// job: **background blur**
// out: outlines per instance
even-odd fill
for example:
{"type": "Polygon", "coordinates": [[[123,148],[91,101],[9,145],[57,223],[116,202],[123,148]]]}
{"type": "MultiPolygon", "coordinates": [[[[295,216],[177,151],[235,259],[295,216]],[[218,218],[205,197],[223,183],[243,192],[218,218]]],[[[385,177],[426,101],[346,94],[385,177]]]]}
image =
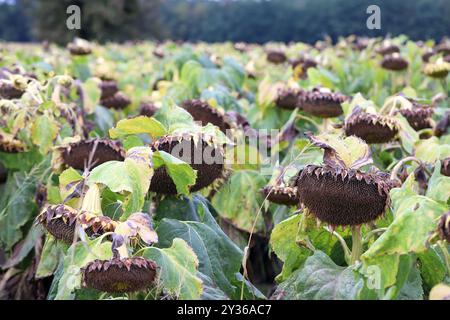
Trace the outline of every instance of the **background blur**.
{"type": "Polygon", "coordinates": [[[216,42],[227,41],[265,42],[270,41],[294,41],[313,42],[328,36],[334,39],[351,34],[372,36],[405,34],[416,40],[431,38],[439,39],[448,34],[450,29],[450,0],[269,0],[110,0],[0,0],[0,39],[11,41],[36,41],[47,40],[63,44],[75,36],[101,41],[121,41],[139,39],[167,39],[216,42]],[[71,31],[66,28],[66,8],[72,4],[79,5],[82,11],[82,30],[71,31]],[[367,14],[365,9],[372,4],[380,5],[382,15],[382,30],[367,30],[366,25],[367,14]]]}

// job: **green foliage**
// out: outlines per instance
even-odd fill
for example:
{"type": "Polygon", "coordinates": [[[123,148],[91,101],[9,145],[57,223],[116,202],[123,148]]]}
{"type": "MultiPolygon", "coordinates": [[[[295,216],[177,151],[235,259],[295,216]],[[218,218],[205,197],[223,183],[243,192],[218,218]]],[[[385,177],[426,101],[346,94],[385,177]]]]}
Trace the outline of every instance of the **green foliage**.
{"type": "Polygon", "coordinates": [[[184,240],[175,238],[171,247],[164,249],[153,247],[148,248],[144,251],[143,256],[156,262],[160,269],[160,285],[171,295],[180,299],[188,299],[190,300],[199,299],[202,292],[202,283],[201,279],[197,277],[196,273],[200,262],[194,252],[184,240]]]}

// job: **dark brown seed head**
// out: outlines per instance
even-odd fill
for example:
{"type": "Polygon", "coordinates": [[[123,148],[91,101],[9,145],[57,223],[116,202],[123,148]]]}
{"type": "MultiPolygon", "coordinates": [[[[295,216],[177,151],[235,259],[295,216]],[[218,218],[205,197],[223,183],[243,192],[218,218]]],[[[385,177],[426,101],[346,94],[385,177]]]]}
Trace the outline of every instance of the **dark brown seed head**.
{"type": "Polygon", "coordinates": [[[150,102],[142,102],[140,106],[140,115],[143,115],[148,117],[152,117],[158,110],[158,108],[154,103],[150,102]]]}
{"type": "Polygon", "coordinates": [[[101,291],[112,293],[122,293],[142,291],[155,284],[158,266],[154,262],[141,257],[134,257],[132,258],[115,258],[108,260],[94,260],[81,269],[82,275],[82,282],[84,287],[91,288],[101,291]]]}
{"type": "Polygon", "coordinates": [[[103,100],[112,96],[118,92],[119,90],[117,82],[114,80],[104,80],[100,83],[101,95],[101,99],[103,100]]]}
{"type": "Polygon", "coordinates": [[[287,58],[284,52],[279,50],[269,50],[267,53],[267,60],[272,63],[276,64],[280,64],[285,62],[287,59],[287,58]]]}
{"type": "Polygon", "coordinates": [[[153,53],[154,56],[160,59],[163,59],[165,55],[163,49],[161,48],[155,48],[152,53],[153,53]]]}
{"type": "Polygon", "coordinates": [[[391,55],[384,56],[384,57],[381,63],[382,68],[392,71],[401,71],[407,69],[409,64],[408,61],[401,57],[401,56],[397,54],[393,54],[391,55]]]}
{"type": "Polygon", "coordinates": [[[444,240],[450,243],[450,212],[447,212],[447,213],[441,216],[438,226],[438,233],[441,240],[444,240]]]}
{"type": "Polygon", "coordinates": [[[450,157],[447,157],[441,161],[441,174],[450,177],[450,157]]]}
{"type": "Polygon", "coordinates": [[[435,54],[435,51],[434,50],[429,48],[430,49],[428,49],[423,53],[422,57],[422,61],[426,63],[428,63],[429,62],[431,57],[435,54]]]}
{"type": "Polygon", "coordinates": [[[301,203],[313,214],[320,220],[335,226],[358,225],[372,221],[381,216],[385,211],[389,203],[389,191],[394,185],[387,174],[379,172],[377,173],[364,173],[358,170],[342,169],[325,166],[321,166],[309,165],[300,171],[296,180],[296,185],[298,189],[298,193],[301,203]]]}
{"type": "Polygon", "coordinates": [[[405,117],[412,128],[417,131],[424,129],[431,128],[432,126],[432,120],[431,118],[434,112],[433,108],[431,106],[421,105],[417,103],[413,102],[413,108],[409,109],[400,109],[400,113],[405,117]]]}
{"type": "Polygon", "coordinates": [[[67,45],[67,48],[72,55],[86,55],[91,54],[92,50],[90,44],[86,40],[80,39],[75,39],[75,40],[67,45]]]}
{"type": "Polygon", "coordinates": [[[294,69],[299,65],[301,65],[302,71],[302,78],[306,78],[307,76],[307,70],[310,68],[314,68],[318,66],[317,62],[313,59],[306,57],[301,57],[297,59],[291,61],[292,68],[294,69]]]}
{"type": "Polygon", "coordinates": [[[292,110],[298,107],[299,105],[299,97],[301,94],[301,90],[296,89],[292,88],[288,88],[286,89],[282,89],[278,91],[278,93],[277,98],[275,102],[276,106],[283,109],[292,110]]]}
{"type": "Polygon", "coordinates": [[[399,53],[400,52],[400,48],[396,45],[388,43],[385,43],[376,49],[376,52],[384,56],[386,55],[390,55],[395,53],[399,53]]]}
{"type": "Polygon", "coordinates": [[[66,146],[59,147],[58,150],[61,153],[63,165],[69,167],[79,170],[84,170],[89,161],[92,153],[91,169],[99,165],[108,161],[123,161],[125,156],[125,152],[120,143],[116,141],[112,141],[107,139],[92,138],[87,140],[83,140],[78,142],[72,143],[66,146]]]}
{"type": "MultiPolygon", "coordinates": [[[[173,156],[182,160],[189,164],[195,170],[197,170],[197,179],[195,184],[191,187],[190,191],[195,192],[212,184],[217,179],[222,177],[224,170],[224,159],[222,147],[213,144],[212,141],[206,141],[206,137],[199,135],[194,135],[189,134],[185,135],[168,135],[156,141],[151,145],[154,151],[158,150],[167,152],[173,156]]],[[[152,178],[149,190],[161,194],[177,194],[176,186],[166,171],[166,167],[156,169],[152,178]]]]}
{"type": "Polygon", "coordinates": [[[119,91],[113,95],[107,98],[103,99],[100,100],[100,104],[105,107],[111,109],[121,110],[126,108],[131,102],[132,101],[121,92],[119,91]]]}
{"type": "Polygon", "coordinates": [[[299,107],[305,111],[313,115],[318,117],[325,118],[337,117],[341,115],[343,111],[341,104],[348,99],[348,97],[340,93],[331,92],[315,88],[311,91],[303,92],[299,95],[299,107]]]}
{"type": "Polygon", "coordinates": [[[447,40],[442,42],[434,48],[437,53],[441,53],[445,55],[450,55],[450,41],[447,40]]]}
{"type": "Polygon", "coordinates": [[[278,204],[289,206],[294,206],[299,204],[299,200],[297,192],[297,187],[283,186],[267,186],[263,188],[262,187],[261,192],[264,197],[271,202],[278,204]]]}
{"type": "Polygon", "coordinates": [[[195,121],[201,122],[201,125],[204,126],[210,123],[218,127],[222,132],[226,133],[226,130],[231,129],[232,125],[224,115],[216,109],[212,107],[206,102],[198,99],[192,100],[187,100],[183,102],[181,106],[188,112],[190,113],[195,121]]]}
{"type": "Polygon", "coordinates": [[[19,88],[18,88],[11,83],[4,82],[0,82],[0,97],[1,97],[5,99],[19,99],[23,95],[25,91],[19,88]]]}
{"type": "Polygon", "coordinates": [[[385,143],[392,141],[398,133],[397,123],[392,119],[388,117],[364,112],[360,112],[352,115],[347,120],[345,124],[345,132],[347,136],[355,135],[370,144],[385,143]]]}
{"type": "Polygon", "coordinates": [[[25,144],[21,141],[16,139],[9,135],[3,134],[0,131],[0,152],[13,153],[25,152],[25,144]]]}
{"type": "Polygon", "coordinates": [[[76,210],[68,206],[61,204],[57,205],[51,205],[44,209],[37,218],[37,221],[43,225],[48,232],[58,240],[62,241],[66,243],[72,243],[74,239],[76,219],[77,219],[78,213],[76,210]]]}
{"type": "Polygon", "coordinates": [[[117,223],[106,216],[98,216],[86,213],[80,213],[76,210],[64,204],[59,204],[57,205],[51,205],[46,207],[37,218],[38,223],[42,224],[50,234],[54,236],[58,240],[68,243],[72,243],[74,241],[75,233],[75,228],[77,223],[83,228],[89,237],[97,236],[105,233],[114,231],[117,223]]]}

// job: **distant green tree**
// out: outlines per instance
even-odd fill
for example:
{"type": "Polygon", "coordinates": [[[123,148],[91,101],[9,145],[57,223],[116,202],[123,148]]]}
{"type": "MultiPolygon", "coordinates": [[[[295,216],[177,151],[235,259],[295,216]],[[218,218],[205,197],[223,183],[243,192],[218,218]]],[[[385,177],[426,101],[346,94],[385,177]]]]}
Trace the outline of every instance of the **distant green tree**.
{"type": "Polygon", "coordinates": [[[123,41],[136,39],[153,38],[159,38],[161,35],[159,23],[159,6],[162,0],[154,0],[150,1],[140,0],[60,0],[56,1],[52,0],[23,0],[28,2],[27,10],[32,21],[34,36],[40,40],[47,40],[62,44],[68,42],[76,36],[88,39],[95,39],[101,42],[110,41],[123,41]],[[80,6],[81,12],[81,30],[69,30],[66,25],[66,21],[69,15],[66,12],[68,6],[75,5],[80,6]]]}
{"type": "Polygon", "coordinates": [[[23,1],[10,2],[12,1],[6,2],[0,3],[0,39],[11,41],[30,41],[31,39],[30,29],[29,22],[24,10],[23,1]]]}

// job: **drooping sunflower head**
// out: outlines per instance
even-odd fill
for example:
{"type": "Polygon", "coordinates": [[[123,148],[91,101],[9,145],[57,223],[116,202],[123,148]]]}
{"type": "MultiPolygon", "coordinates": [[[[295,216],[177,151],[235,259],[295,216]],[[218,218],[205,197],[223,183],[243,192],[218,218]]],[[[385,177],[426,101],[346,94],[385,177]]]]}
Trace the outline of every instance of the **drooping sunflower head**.
{"type": "Polygon", "coordinates": [[[376,50],[376,52],[383,56],[395,54],[393,53],[400,53],[400,49],[399,46],[396,45],[389,41],[384,41],[376,50]]]}
{"type": "Polygon", "coordinates": [[[143,116],[151,117],[157,112],[159,108],[156,105],[156,104],[150,101],[142,101],[140,107],[140,115],[145,115],[143,116]]]}
{"type": "Polygon", "coordinates": [[[187,100],[182,103],[181,107],[191,114],[194,120],[200,122],[203,127],[210,123],[218,127],[224,133],[233,127],[232,123],[230,123],[224,113],[220,110],[211,106],[205,101],[197,99],[187,100]]]}
{"type": "Polygon", "coordinates": [[[346,101],[348,97],[340,93],[335,92],[331,92],[331,90],[323,88],[314,88],[313,90],[309,91],[302,92],[299,96],[299,107],[306,112],[318,117],[325,118],[337,117],[341,115],[343,111],[341,104],[346,101]]]}
{"type": "Polygon", "coordinates": [[[92,51],[92,47],[90,43],[86,40],[79,38],[75,38],[72,42],[67,45],[67,48],[72,55],[87,55],[91,53],[92,51]]]}
{"type": "Polygon", "coordinates": [[[104,98],[100,100],[100,104],[105,107],[109,109],[122,110],[126,108],[127,106],[131,104],[131,99],[126,96],[125,94],[120,91],[117,91],[112,95],[108,97],[104,98]]]}
{"type": "Polygon", "coordinates": [[[370,149],[363,141],[355,137],[341,138],[331,135],[329,136],[310,137],[313,144],[324,149],[324,165],[320,166],[314,165],[309,165],[299,171],[296,180],[299,198],[304,207],[317,218],[333,226],[340,226],[359,225],[373,221],[384,214],[389,204],[389,191],[395,184],[386,173],[380,172],[373,167],[367,172],[360,171],[361,167],[371,162],[370,149]]]}
{"type": "Polygon", "coordinates": [[[154,285],[157,277],[157,271],[158,267],[155,262],[149,260],[141,257],[133,257],[131,258],[113,258],[109,260],[94,260],[81,269],[82,275],[82,283],[84,287],[91,288],[110,293],[122,293],[142,291],[154,285]]]}
{"type": "Polygon", "coordinates": [[[272,63],[276,64],[280,64],[285,62],[287,60],[287,56],[286,55],[283,51],[279,50],[272,49],[267,51],[267,60],[272,63]]]}
{"type": "MultiPolygon", "coordinates": [[[[164,151],[179,159],[184,161],[197,171],[197,179],[195,184],[190,189],[192,193],[213,184],[218,179],[222,178],[225,172],[225,158],[223,146],[213,137],[198,133],[184,132],[186,133],[176,133],[167,135],[152,143],[152,147],[153,151],[164,151]]],[[[157,168],[153,175],[150,186],[150,191],[162,194],[177,194],[177,190],[175,185],[164,167],[157,168]]]]}
{"type": "Polygon", "coordinates": [[[400,108],[399,112],[405,117],[412,128],[417,131],[424,129],[431,128],[433,124],[432,120],[432,116],[434,112],[433,106],[428,104],[424,104],[414,99],[408,98],[406,99],[412,103],[410,108],[403,107],[405,108],[400,108]]]}
{"type": "Polygon", "coordinates": [[[282,88],[284,89],[279,89],[277,93],[277,97],[275,102],[276,106],[283,109],[292,110],[298,107],[299,107],[299,98],[302,94],[304,90],[293,88],[282,88]]]}
{"type": "Polygon", "coordinates": [[[440,59],[434,63],[427,63],[424,68],[423,71],[427,76],[434,78],[439,78],[439,79],[447,77],[450,71],[450,63],[443,60],[444,59],[440,59]]]}
{"type": "Polygon", "coordinates": [[[393,117],[386,115],[382,115],[370,112],[363,111],[360,107],[355,107],[351,115],[345,121],[344,129],[347,136],[355,136],[361,138],[367,143],[371,144],[386,143],[392,141],[397,135],[399,129],[396,121],[393,117]]]}
{"type": "Polygon", "coordinates": [[[53,153],[52,166],[56,172],[64,168],[71,167],[78,170],[83,170],[88,167],[92,169],[97,166],[108,161],[123,161],[126,153],[119,142],[106,139],[95,138],[91,138],[86,140],[81,140],[64,144],[56,148],[54,154],[53,153]]]}
{"type": "Polygon", "coordinates": [[[26,144],[21,141],[17,139],[12,135],[7,133],[0,130],[0,152],[13,153],[18,153],[26,151],[26,144]]]}
{"type": "Polygon", "coordinates": [[[68,243],[72,243],[75,239],[76,226],[79,225],[86,233],[90,237],[97,236],[107,232],[113,232],[117,224],[117,223],[108,217],[100,215],[96,215],[86,212],[80,212],[67,205],[61,204],[56,205],[50,205],[43,209],[39,216],[37,218],[37,222],[43,225],[48,232],[58,240],[68,243]]]}
{"type": "Polygon", "coordinates": [[[381,62],[381,67],[384,69],[392,71],[402,71],[406,69],[407,69],[409,64],[407,60],[402,57],[397,53],[395,53],[388,55],[384,56],[382,61],[381,62]]]}

